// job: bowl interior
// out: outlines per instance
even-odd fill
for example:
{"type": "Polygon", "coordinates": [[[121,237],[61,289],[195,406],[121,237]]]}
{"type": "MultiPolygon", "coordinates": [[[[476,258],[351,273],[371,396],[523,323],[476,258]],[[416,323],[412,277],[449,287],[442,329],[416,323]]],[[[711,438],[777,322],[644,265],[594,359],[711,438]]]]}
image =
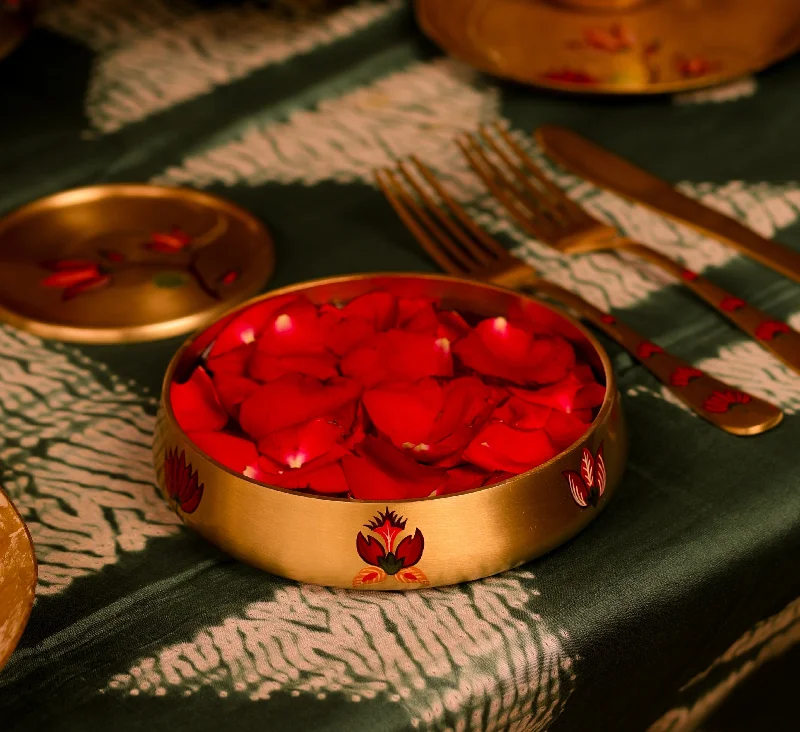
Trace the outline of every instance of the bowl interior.
{"type": "MultiPolygon", "coordinates": [[[[364,274],[307,282],[273,291],[236,307],[213,324],[192,336],[181,348],[172,360],[165,376],[162,395],[162,406],[177,429],[185,434],[178,426],[169,399],[169,387],[172,382],[184,382],[210,349],[215,339],[229,323],[248,308],[269,298],[295,293],[303,294],[316,304],[345,302],[378,289],[398,296],[436,299],[442,307],[483,318],[503,316],[510,319],[521,318],[547,324],[567,339],[594,371],[597,381],[606,387],[605,397],[594,419],[581,439],[594,430],[612,408],[616,392],[616,387],[609,357],[594,336],[574,319],[561,311],[539,300],[502,288],[469,280],[441,275],[403,274],[364,274]]],[[[235,472],[214,460],[195,445],[196,450],[218,467],[237,477],[273,490],[286,491],[316,500],[340,500],[382,504],[386,501],[371,501],[297,492],[257,482],[235,472]]],[[[528,475],[544,468],[570,450],[570,446],[545,463],[520,475],[528,475]]],[[[417,499],[401,499],[406,501],[443,500],[463,493],[417,499]]],[[[500,483],[463,492],[466,493],[489,489],[500,483]]]]}

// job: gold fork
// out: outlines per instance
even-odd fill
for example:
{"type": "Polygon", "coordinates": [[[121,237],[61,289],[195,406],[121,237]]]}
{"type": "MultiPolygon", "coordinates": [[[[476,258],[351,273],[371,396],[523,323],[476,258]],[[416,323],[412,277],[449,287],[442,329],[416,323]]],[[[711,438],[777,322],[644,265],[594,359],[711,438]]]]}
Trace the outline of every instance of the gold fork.
{"type": "Polygon", "coordinates": [[[396,169],[383,169],[375,172],[377,183],[399,216],[432,259],[448,272],[516,289],[531,289],[559,303],[596,326],[636,358],[657,378],[694,412],[727,432],[741,436],[759,434],[779,424],[784,414],[774,405],[736,389],[695,368],[651,342],[628,326],[569,291],[539,278],[531,266],[514,256],[473,222],[465,211],[449,195],[429,169],[413,156],[409,162],[399,162],[396,169]]]}
{"type": "Polygon", "coordinates": [[[548,179],[518,142],[498,123],[490,127],[482,126],[479,134],[466,134],[457,142],[473,168],[490,190],[527,233],[563,253],[571,255],[600,250],[627,251],[655,265],[678,279],[690,290],[794,371],[800,374],[800,334],[785,323],[773,318],[654,249],[623,236],[613,227],[594,218],[548,179]]]}

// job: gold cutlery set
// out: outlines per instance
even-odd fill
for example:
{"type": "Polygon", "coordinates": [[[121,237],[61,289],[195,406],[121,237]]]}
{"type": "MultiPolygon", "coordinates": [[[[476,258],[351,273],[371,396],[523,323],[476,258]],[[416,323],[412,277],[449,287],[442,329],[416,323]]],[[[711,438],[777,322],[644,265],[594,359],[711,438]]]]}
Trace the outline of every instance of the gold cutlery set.
{"type": "MultiPolygon", "coordinates": [[[[784,414],[776,406],[723,382],[672,355],[619,320],[570,291],[540,278],[534,269],[481,229],[422,161],[414,157],[376,172],[377,183],[403,222],[432,259],[447,272],[519,290],[530,290],[558,303],[598,328],[637,359],[690,410],[727,432],[738,435],[757,435],[779,424],[784,414]]],[[[658,251],[621,235],[615,228],[595,218],[566,195],[542,171],[518,140],[498,123],[456,140],[474,172],[525,233],[569,256],[599,250],[625,251],[661,268],[794,371],[800,374],[800,335],[793,328],[750,305],[658,251]]],[[[777,243],[763,238],[739,223],[688,198],[654,176],[605,151],[576,134],[556,126],[538,129],[536,138],[551,157],[584,178],[718,238],[761,263],[800,282],[800,256],[777,243]]]]}

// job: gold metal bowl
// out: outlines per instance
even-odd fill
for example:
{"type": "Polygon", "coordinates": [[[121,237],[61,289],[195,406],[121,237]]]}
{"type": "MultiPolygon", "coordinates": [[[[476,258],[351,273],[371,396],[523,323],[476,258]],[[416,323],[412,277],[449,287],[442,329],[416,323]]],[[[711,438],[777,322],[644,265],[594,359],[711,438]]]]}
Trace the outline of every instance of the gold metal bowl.
{"type": "Polygon", "coordinates": [[[236,308],[218,322],[188,340],[171,361],[165,377],[154,443],[154,462],[163,496],[191,494],[191,514],[173,506],[185,523],[234,557],[278,575],[314,584],[359,589],[398,590],[453,584],[496,574],[526,562],[559,546],[585,528],[613,495],[623,473],[628,448],[620,399],[609,357],[594,336],[572,318],[541,301],[499,287],[441,275],[378,274],[349,276],[304,283],[272,292],[236,308]],[[507,315],[511,309],[534,315],[538,312],[563,319],[564,333],[605,379],[606,396],[593,423],[579,440],[542,466],[498,484],[453,495],[391,501],[356,500],[310,495],[263,485],[229,470],[199,450],[178,425],[169,402],[169,387],[174,377],[182,378],[228,322],[247,307],[268,297],[302,292],[314,302],[347,301],[378,288],[407,296],[437,298],[443,306],[488,317],[507,315]],[[423,539],[422,555],[414,565],[389,573],[364,563],[356,549],[359,533],[380,542],[388,553],[406,536],[418,543],[417,531],[423,539]],[[573,493],[567,471],[580,474],[583,460],[593,469],[592,480],[605,486],[595,505],[582,505],[573,493]]]}

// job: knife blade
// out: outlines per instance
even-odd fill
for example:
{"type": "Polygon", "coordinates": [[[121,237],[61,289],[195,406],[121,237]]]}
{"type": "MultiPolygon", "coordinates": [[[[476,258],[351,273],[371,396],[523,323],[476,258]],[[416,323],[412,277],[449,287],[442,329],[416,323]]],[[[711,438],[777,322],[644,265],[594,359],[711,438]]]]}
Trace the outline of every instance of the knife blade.
{"type": "Polygon", "coordinates": [[[547,125],[536,129],[536,138],[549,157],[582,178],[688,225],[704,234],[717,239],[766,266],[800,283],[800,254],[777,242],[763,237],[729,216],[710,208],[683,194],[661,179],[569,130],[558,126],[547,125]]]}

